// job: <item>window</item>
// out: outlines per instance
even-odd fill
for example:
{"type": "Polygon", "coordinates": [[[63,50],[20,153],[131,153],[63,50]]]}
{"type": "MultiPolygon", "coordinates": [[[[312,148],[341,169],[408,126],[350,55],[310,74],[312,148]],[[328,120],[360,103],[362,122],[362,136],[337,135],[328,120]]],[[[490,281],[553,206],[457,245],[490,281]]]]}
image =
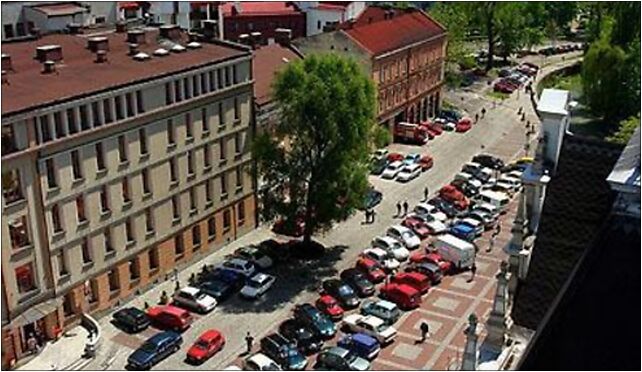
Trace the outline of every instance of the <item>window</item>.
{"type": "Polygon", "coordinates": [[[171,158],[169,162],[170,168],[170,181],[173,183],[178,182],[178,171],[177,167],[176,160],[175,158],[171,158]]]}
{"type": "Polygon", "coordinates": [[[126,205],[130,203],[131,202],[131,198],[129,190],[129,183],[127,178],[126,177],[121,180],[122,190],[123,204],[126,205]]]}
{"type": "Polygon", "coordinates": [[[212,217],[208,219],[208,224],[207,222],[208,228],[208,236],[210,239],[215,238],[216,234],[216,222],[215,217],[212,217]]]}
{"type": "Polygon", "coordinates": [[[220,127],[224,127],[225,125],[225,115],[223,102],[219,102],[218,105],[219,121],[219,125],[220,127]]]}
{"type": "Polygon", "coordinates": [[[195,174],[194,167],[194,159],[193,152],[189,151],[187,155],[188,156],[187,161],[188,159],[188,176],[192,176],[195,174]]]}
{"type": "Polygon", "coordinates": [[[108,191],[106,186],[102,186],[100,193],[100,198],[101,210],[102,214],[110,212],[109,201],[108,195],[108,191]]]}
{"type": "Polygon", "coordinates": [[[69,134],[74,134],[78,132],[78,124],[76,121],[76,119],[74,111],[72,108],[66,110],[67,121],[69,134]]]}
{"type": "Polygon", "coordinates": [[[86,289],[86,298],[89,303],[92,304],[98,301],[98,283],[96,279],[93,279],[89,281],[89,288],[85,287],[86,289]]]}
{"type": "Polygon", "coordinates": [[[95,147],[96,155],[97,171],[101,171],[105,170],[104,156],[102,143],[98,142],[100,143],[96,143],[95,147]]]}
{"type": "Polygon", "coordinates": [[[11,243],[13,249],[18,249],[31,245],[30,241],[26,216],[21,216],[21,217],[8,221],[9,232],[11,243]]]}
{"type": "Polygon", "coordinates": [[[191,92],[189,88],[189,78],[184,78],[183,81],[183,86],[184,98],[187,99],[191,98],[191,92]]]}
{"type": "Polygon", "coordinates": [[[237,167],[235,171],[236,185],[237,189],[242,189],[243,184],[242,181],[243,181],[242,168],[240,165],[239,167],[237,167]]]}
{"type": "Polygon", "coordinates": [[[200,86],[201,92],[202,94],[206,94],[208,92],[208,88],[206,80],[207,73],[202,73],[200,76],[200,86]]]}
{"type": "Polygon", "coordinates": [[[197,74],[192,76],[192,95],[195,97],[199,96],[200,94],[199,88],[200,86],[198,79],[199,75],[198,76],[197,74]]]}
{"type": "Polygon", "coordinates": [[[133,280],[138,280],[140,277],[140,271],[139,262],[137,258],[136,258],[129,260],[128,267],[130,276],[130,280],[135,281],[133,280]]]}
{"type": "Polygon", "coordinates": [[[96,128],[97,127],[103,124],[102,123],[100,119],[100,112],[99,103],[97,102],[92,102],[91,107],[92,114],[93,120],[93,124],[96,128]]]}
{"type": "Polygon", "coordinates": [[[211,152],[210,147],[209,145],[205,145],[203,148],[203,159],[204,167],[205,171],[208,171],[211,167],[211,152]]]}
{"type": "Polygon", "coordinates": [[[205,187],[205,192],[206,202],[209,203],[212,201],[212,189],[211,185],[210,180],[207,180],[204,185],[205,187]]]}
{"type": "Polygon", "coordinates": [[[225,69],[225,86],[227,87],[231,85],[230,72],[231,69],[230,66],[226,66],[225,69]]]}
{"type": "Polygon", "coordinates": [[[118,290],[119,290],[120,286],[118,275],[118,271],[115,269],[108,272],[108,280],[109,288],[110,292],[114,292],[118,290]]]}
{"type": "Polygon", "coordinates": [[[146,132],[145,128],[140,128],[139,131],[139,137],[140,155],[143,156],[148,154],[148,146],[147,141],[146,132]]]}
{"type": "Polygon", "coordinates": [[[167,132],[168,146],[175,145],[175,138],[174,131],[174,127],[172,119],[168,119],[167,124],[167,132]]]}
{"type": "Polygon", "coordinates": [[[189,140],[193,139],[193,129],[191,113],[187,113],[185,114],[186,132],[186,139],[189,140]]]}
{"type": "Polygon", "coordinates": [[[131,218],[127,218],[125,222],[125,230],[126,240],[127,244],[131,244],[135,242],[135,239],[133,226],[131,218]]]}
{"type": "Polygon", "coordinates": [[[227,143],[225,138],[221,138],[220,145],[220,161],[222,162],[226,160],[226,152],[227,154],[226,143],[227,143]]]}
{"type": "Polygon", "coordinates": [[[103,231],[104,248],[106,253],[108,254],[115,251],[114,250],[111,238],[111,232],[109,228],[108,228],[103,231]]]}
{"type": "Polygon", "coordinates": [[[87,221],[86,214],[86,212],[84,202],[84,197],[81,195],[76,198],[77,219],[79,225],[87,221]]]}
{"type": "Polygon", "coordinates": [[[66,262],[64,254],[64,251],[63,251],[57,255],[58,277],[63,277],[67,275],[68,273],[66,262]]]}
{"type": "Polygon", "coordinates": [[[149,233],[153,232],[154,230],[154,223],[153,214],[150,208],[145,211],[146,223],[146,232],[149,233]]]}
{"type": "Polygon", "coordinates": [[[6,204],[10,204],[23,199],[23,195],[21,187],[21,181],[19,171],[18,169],[12,169],[12,170],[2,173],[2,187],[3,195],[6,204]]]}
{"type": "Polygon", "coordinates": [[[221,89],[224,87],[223,84],[223,73],[222,69],[218,69],[217,72],[217,74],[218,88],[221,89]]]}
{"type": "Polygon", "coordinates": [[[117,120],[121,120],[124,119],[125,115],[124,108],[122,104],[122,98],[121,96],[118,96],[114,97],[115,108],[116,118],[117,120]]]}
{"type": "Polygon", "coordinates": [[[239,132],[238,131],[235,135],[234,140],[235,148],[235,152],[237,155],[242,153],[242,139],[241,135],[243,135],[239,132]]]}
{"type": "Polygon", "coordinates": [[[207,108],[202,108],[201,113],[202,129],[203,135],[204,137],[208,135],[209,133],[209,124],[208,119],[207,108]]]}
{"type": "Polygon", "coordinates": [[[63,313],[65,317],[70,317],[74,315],[74,309],[73,292],[68,292],[68,293],[64,295],[63,308],[63,313]]]}
{"type": "Polygon", "coordinates": [[[20,293],[26,293],[36,289],[35,279],[35,275],[32,263],[27,263],[16,268],[15,271],[16,280],[19,292],[20,293]]]}
{"type": "Polygon", "coordinates": [[[127,117],[129,117],[134,116],[133,97],[132,93],[126,93],[125,97],[126,103],[126,113],[127,117]]]}
{"type": "Polygon", "coordinates": [[[143,94],[141,90],[137,90],[135,94],[136,94],[136,100],[137,110],[139,114],[145,112],[144,98],[143,94]]]}
{"type": "Polygon", "coordinates": [[[216,86],[215,82],[216,82],[215,78],[215,74],[214,71],[209,71],[209,77],[210,91],[214,91],[216,90],[216,86]]]}
{"type": "Polygon", "coordinates": [[[221,187],[221,198],[225,198],[227,195],[227,175],[226,173],[222,173],[220,177],[221,187]]]}
{"type": "Polygon", "coordinates": [[[14,33],[14,29],[12,24],[6,24],[4,25],[3,26],[4,30],[5,38],[12,38],[15,36],[14,33]]]}
{"type": "Polygon", "coordinates": [[[159,259],[158,250],[157,248],[153,248],[148,251],[149,262],[149,266],[150,270],[153,270],[158,269],[159,265],[159,259]]]}
{"type": "Polygon", "coordinates": [[[92,258],[90,250],[89,243],[87,238],[82,239],[81,248],[82,258],[83,264],[88,264],[92,263],[92,258]]]}
{"type": "Polygon", "coordinates": [[[41,142],[47,142],[52,140],[51,132],[50,130],[49,117],[48,115],[44,115],[39,118],[40,124],[40,130],[41,142]]]}
{"type": "Polygon", "coordinates": [[[122,135],[118,137],[119,155],[119,159],[121,163],[125,163],[128,161],[127,150],[127,146],[126,139],[124,135],[122,135]]]}
{"type": "Polygon", "coordinates": [[[235,120],[239,120],[240,118],[240,107],[238,97],[234,97],[234,118],[235,120]]]}
{"type": "Polygon", "coordinates": [[[244,225],[245,221],[245,204],[242,200],[238,205],[237,203],[237,213],[238,225],[240,226],[244,225]]]}
{"type": "Polygon", "coordinates": [[[103,100],[103,109],[104,119],[105,123],[110,123],[113,121],[112,110],[112,104],[111,99],[107,99],[103,100]]]}
{"type": "Polygon", "coordinates": [[[58,233],[63,231],[61,222],[61,218],[60,211],[58,205],[53,205],[51,209],[51,217],[53,230],[54,234],[58,233]]]}
{"type": "Polygon", "coordinates": [[[47,185],[49,189],[53,189],[58,187],[57,182],[54,165],[54,161],[53,158],[49,158],[45,160],[45,164],[47,181],[47,185]]]}
{"type": "Polygon", "coordinates": [[[144,196],[150,194],[151,194],[151,187],[149,177],[149,172],[147,168],[143,169],[141,173],[142,183],[143,194],[144,196]]]}
{"type": "Polygon", "coordinates": [[[174,242],[175,256],[179,257],[183,255],[184,253],[184,245],[183,240],[181,235],[180,234],[176,236],[175,235],[174,242]]]}
{"type": "Polygon", "coordinates": [[[79,152],[78,150],[74,150],[70,152],[72,153],[71,154],[72,172],[74,180],[78,180],[83,178],[79,152]]]}
{"type": "Polygon", "coordinates": [[[171,82],[169,82],[165,84],[165,99],[166,105],[172,104],[173,103],[172,90],[171,82]]]}
{"type": "Polygon", "coordinates": [[[201,242],[201,236],[200,227],[199,225],[195,225],[192,229],[192,243],[194,247],[199,246],[200,246],[201,242]]]}
{"type": "Polygon", "coordinates": [[[56,136],[57,139],[66,136],[64,125],[62,118],[62,113],[60,112],[55,112],[53,116],[54,116],[54,124],[56,136]]]}
{"type": "Polygon", "coordinates": [[[223,214],[223,228],[224,232],[225,232],[229,231],[231,224],[231,213],[229,209],[226,209],[223,214]]]}
{"type": "Polygon", "coordinates": [[[180,80],[176,80],[175,82],[174,80],[174,94],[175,102],[179,102],[182,101],[182,94],[180,84],[180,80]]]}
{"type": "Polygon", "coordinates": [[[18,145],[17,147],[16,140],[14,130],[12,124],[4,125],[2,127],[1,143],[2,155],[10,154],[18,150],[18,145]]]}
{"type": "Polygon", "coordinates": [[[195,213],[197,209],[196,206],[196,197],[195,188],[191,188],[189,191],[190,207],[190,211],[191,213],[195,213]]]}
{"type": "Polygon", "coordinates": [[[178,196],[173,196],[171,201],[172,203],[172,215],[174,220],[176,220],[180,219],[180,200],[178,196]]]}

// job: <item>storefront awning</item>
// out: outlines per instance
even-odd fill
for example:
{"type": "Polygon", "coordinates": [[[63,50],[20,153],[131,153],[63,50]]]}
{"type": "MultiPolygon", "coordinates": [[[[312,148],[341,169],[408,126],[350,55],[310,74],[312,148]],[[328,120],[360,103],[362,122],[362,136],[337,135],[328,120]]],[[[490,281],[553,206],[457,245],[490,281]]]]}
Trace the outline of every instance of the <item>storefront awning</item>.
{"type": "Polygon", "coordinates": [[[29,324],[33,323],[41,319],[55,311],[57,311],[58,307],[62,304],[62,298],[54,299],[56,298],[37,304],[26,310],[21,314],[15,317],[9,324],[9,326],[15,328],[23,326],[29,324]]]}
{"type": "Polygon", "coordinates": [[[139,7],[139,6],[138,2],[119,2],[119,4],[118,4],[120,9],[138,9],[139,7]]]}

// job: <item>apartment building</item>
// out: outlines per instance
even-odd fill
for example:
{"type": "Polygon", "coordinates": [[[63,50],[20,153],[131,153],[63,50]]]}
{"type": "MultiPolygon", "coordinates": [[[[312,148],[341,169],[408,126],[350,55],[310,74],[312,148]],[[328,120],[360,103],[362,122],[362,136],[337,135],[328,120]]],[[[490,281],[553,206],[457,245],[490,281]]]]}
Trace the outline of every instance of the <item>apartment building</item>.
{"type": "Polygon", "coordinates": [[[168,25],[155,29],[148,28],[98,35],[52,35],[31,41],[3,45],[2,68],[2,324],[3,366],[9,366],[27,353],[27,337],[38,332],[49,338],[58,337],[60,330],[77,322],[81,313],[100,312],[152,285],[174,269],[212,251],[255,227],[255,198],[249,146],[253,123],[252,110],[253,81],[251,51],[246,47],[222,41],[200,42],[188,39],[177,26],[168,25]]]}

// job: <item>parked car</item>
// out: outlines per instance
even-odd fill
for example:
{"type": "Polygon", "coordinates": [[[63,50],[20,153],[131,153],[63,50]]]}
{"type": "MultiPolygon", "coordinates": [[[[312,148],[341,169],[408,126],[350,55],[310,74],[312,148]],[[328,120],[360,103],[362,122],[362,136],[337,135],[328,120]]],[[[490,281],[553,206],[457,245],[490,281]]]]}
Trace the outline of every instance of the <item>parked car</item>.
{"type": "Polygon", "coordinates": [[[239,291],[245,285],[245,278],[243,275],[233,271],[223,270],[219,270],[217,274],[207,276],[207,279],[199,285],[199,289],[206,294],[216,299],[220,303],[239,291]]]}
{"type": "Polygon", "coordinates": [[[389,164],[383,172],[381,176],[382,178],[387,179],[392,179],[396,178],[399,173],[404,166],[403,162],[401,161],[397,161],[389,164]]]}
{"type": "Polygon", "coordinates": [[[417,252],[411,256],[410,261],[412,263],[431,263],[438,266],[438,267],[443,274],[448,274],[453,272],[454,267],[452,262],[444,260],[438,253],[434,252],[430,252],[426,253],[422,252],[417,252]]]}
{"type": "Polygon", "coordinates": [[[389,301],[383,300],[369,300],[364,302],[360,311],[362,315],[372,315],[384,320],[385,323],[391,325],[397,322],[402,314],[398,307],[395,303],[389,301]]]}
{"type": "Polygon", "coordinates": [[[412,230],[414,234],[416,234],[420,239],[424,239],[428,237],[431,233],[431,231],[425,223],[419,219],[414,216],[407,216],[402,222],[402,226],[406,227],[412,230]]]}
{"type": "Polygon", "coordinates": [[[262,353],[257,353],[247,358],[244,362],[244,370],[263,371],[279,371],[283,369],[273,360],[264,354],[262,353]]]}
{"type": "Polygon", "coordinates": [[[373,208],[380,203],[383,198],[383,194],[379,191],[373,188],[372,188],[367,192],[366,197],[364,204],[364,209],[371,209],[373,208]]]}
{"type": "Polygon", "coordinates": [[[189,312],[181,308],[170,305],[161,305],[159,306],[153,306],[148,309],[146,314],[152,324],[161,328],[177,331],[183,331],[191,325],[193,319],[189,312]]]}
{"type": "MultiPolygon", "coordinates": [[[[421,243],[421,239],[408,228],[400,225],[393,225],[386,230],[386,235],[391,237],[397,240],[403,244],[406,248],[411,250],[419,248],[421,243]]],[[[404,260],[408,258],[408,255],[404,255],[404,260]]]]}
{"type": "Polygon", "coordinates": [[[238,257],[253,263],[254,265],[263,270],[267,269],[273,266],[273,262],[271,258],[257,247],[255,246],[245,246],[238,249],[234,251],[234,256],[238,257]]]}
{"type": "Polygon", "coordinates": [[[478,173],[483,167],[481,164],[473,161],[469,162],[468,162],[463,165],[461,171],[468,174],[472,177],[478,173]]]}
{"type": "Polygon", "coordinates": [[[369,280],[367,278],[365,274],[359,270],[355,268],[350,268],[345,270],[341,273],[340,277],[343,281],[349,285],[357,292],[360,297],[367,297],[373,295],[375,291],[375,287],[373,283],[369,280]]]}
{"type": "Polygon", "coordinates": [[[332,320],[312,305],[307,303],[305,304],[297,305],[294,310],[294,317],[311,328],[317,334],[324,338],[332,338],[336,333],[336,328],[332,320]]]}
{"type": "Polygon", "coordinates": [[[330,279],[323,281],[322,286],[323,291],[338,300],[343,308],[349,309],[357,307],[360,303],[360,299],[351,286],[346,283],[336,279],[330,279]]]}
{"type": "Polygon", "coordinates": [[[381,175],[381,174],[385,169],[389,163],[388,162],[386,158],[376,159],[376,158],[371,160],[370,165],[370,173],[374,175],[381,175]]]}
{"type": "Polygon", "coordinates": [[[261,339],[260,346],[262,352],[281,366],[286,370],[303,370],[307,365],[307,359],[299,352],[294,343],[277,333],[273,333],[261,339]]]}
{"type": "Polygon", "coordinates": [[[426,171],[432,168],[434,164],[434,159],[429,155],[425,155],[423,156],[422,156],[418,163],[423,171],[426,171]]]}
{"type": "Polygon", "coordinates": [[[386,251],[399,261],[404,261],[408,258],[409,254],[408,249],[403,246],[401,242],[394,238],[390,236],[379,236],[372,239],[371,245],[376,248],[380,248],[386,251]]]}
{"type": "Polygon", "coordinates": [[[439,192],[439,196],[443,199],[451,203],[456,207],[461,210],[468,208],[469,202],[465,195],[458,190],[454,186],[450,185],[446,185],[441,188],[439,192]]]}
{"type": "Polygon", "coordinates": [[[435,197],[437,198],[430,199],[427,203],[435,206],[449,218],[457,217],[461,217],[466,214],[466,210],[463,210],[456,207],[451,203],[447,201],[440,197],[435,197]]]}
{"type": "Polygon", "coordinates": [[[421,155],[416,153],[411,153],[406,155],[403,161],[405,165],[412,165],[418,163],[421,157],[421,155]]]}
{"type": "Polygon", "coordinates": [[[483,223],[476,219],[466,217],[456,222],[459,224],[463,224],[471,226],[474,230],[475,233],[477,237],[481,236],[484,230],[484,226],[483,223]]]}
{"type": "Polygon", "coordinates": [[[146,314],[141,310],[132,306],[127,308],[123,308],[115,312],[112,316],[112,321],[118,326],[126,330],[131,333],[134,333],[142,331],[148,328],[150,324],[150,322],[146,314]]]}
{"type": "Polygon", "coordinates": [[[427,293],[430,287],[430,279],[426,275],[416,272],[401,272],[393,275],[391,282],[398,284],[404,284],[410,286],[414,288],[422,294],[427,293]]]}
{"type": "Polygon", "coordinates": [[[222,350],[226,342],[225,338],[220,331],[211,329],[204,332],[188,350],[186,360],[192,363],[200,364],[222,350]]]}
{"type": "Polygon", "coordinates": [[[322,312],[328,316],[334,321],[338,321],[342,318],[344,313],[344,309],[340,305],[335,298],[330,295],[325,294],[321,296],[316,302],[316,307],[322,312]]]}
{"type": "Polygon", "coordinates": [[[175,332],[169,331],[164,331],[153,336],[146,341],[128,357],[128,367],[135,369],[149,369],[156,364],[175,352],[179,350],[183,340],[181,335],[175,332]]]}
{"type": "Polygon", "coordinates": [[[389,154],[389,153],[388,149],[384,148],[383,148],[375,150],[372,156],[373,159],[386,159],[389,154]]]}
{"type": "Polygon", "coordinates": [[[221,268],[239,273],[246,277],[250,277],[255,274],[256,270],[256,266],[251,262],[247,260],[238,258],[233,258],[223,262],[220,266],[221,268]]]}
{"type": "Polygon", "coordinates": [[[398,172],[396,180],[399,182],[408,182],[420,176],[422,171],[421,165],[414,163],[416,164],[406,165],[398,172]]]}
{"type": "Polygon", "coordinates": [[[258,244],[258,248],[267,255],[271,258],[274,263],[282,263],[289,262],[292,255],[292,252],[288,249],[288,245],[280,241],[273,239],[266,239],[258,244]]]}
{"type": "Polygon", "coordinates": [[[364,333],[378,340],[381,345],[386,345],[393,341],[398,331],[393,327],[386,324],[384,320],[375,316],[369,315],[365,316],[360,314],[352,314],[345,317],[343,321],[343,328],[352,333],[364,333]]]}
{"type": "Polygon", "coordinates": [[[359,270],[363,272],[368,280],[374,283],[378,283],[382,282],[385,278],[386,274],[382,266],[375,261],[369,258],[365,257],[361,257],[356,261],[355,267],[359,270]]]}
{"type": "Polygon", "coordinates": [[[492,229],[495,225],[497,220],[493,216],[488,213],[484,212],[481,210],[472,210],[466,217],[471,218],[481,222],[484,227],[484,230],[488,230],[492,229]]]}
{"type": "Polygon", "coordinates": [[[392,152],[394,153],[389,153],[387,156],[388,163],[392,163],[400,161],[401,162],[403,161],[404,157],[405,156],[399,153],[396,153],[392,152]]]}
{"type": "Polygon", "coordinates": [[[217,303],[216,299],[206,294],[198,288],[187,286],[176,292],[173,296],[173,303],[180,306],[202,313],[206,313],[212,311],[216,307],[217,303]]]}
{"type": "Polygon", "coordinates": [[[279,326],[279,333],[280,333],[291,341],[303,352],[307,354],[319,351],[323,344],[323,340],[314,332],[303,323],[301,321],[294,319],[288,319],[279,326]]]}
{"type": "Polygon", "coordinates": [[[438,206],[427,203],[422,203],[417,204],[413,210],[413,212],[419,215],[431,215],[435,219],[441,222],[445,222],[449,217],[444,213],[439,210],[438,206]]]}
{"type": "Polygon", "coordinates": [[[379,342],[375,338],[363,333],[358,333],[354,334],[348,334],[341,337],[336,345],[349,351],[366,360],[372,360],[376,358],[381,350],[379,342]]]}
{"type": "Polygon", "coordinates": [[[420,263],[414,263],[406,267],[406,272],[417,272],[427,275],[433,285],[440,283],[443,277],[443,273],[438,265],[430,262],[422,262],[420,263]]]}
{"type": "Polygon", "coordinates": [[[410,285],[393,283],[389,283],[380,288],[380,293],[381,297],[396,304],[400,308],[406,310],[417,308],[421,303],[421,292],[410,285]]]}
{"type": "Polygon", "coordinates": [[[455,129],[456,132],[460,132],[461,133],[466,132],[472,128],[472,122],[469,118],[465,118],[457,122],[455,129]]]}
{"type": "Polygon", "coordinates": [[[456,223],[451,226],[448,232],[452,235],[458,238],[468,242],[473,242],[477,235],[474,227],[467,224],[461,223],[456,223]]]}
{"type": "Polygon", "coordinates": [[[362,256],[369,258],[375,261],[381,265],[386,271],[390,271],[398,269],[401,263],[393,257],[389,253],[382,249],[378,248],[370,248],[363,251],[362,256]]]}
{"type": "Polygon", "coordinates": [[[447,231],[447,226],[442,222],[436,219],[435,219],[433,215],[420,215],[412,213],[407,216],[401,224],[412,229],[419,237],[423,239],[430,235],[435,235],[440,234],[447,231]]]}
{"type": "Polygon", "coordinates": [[[348,370],[353,371],[365,371],[370,369],[370,363],[366,360],[358,356],[353,352],[337,346],[324,349],[317,357],[317,363],[314,369],[321,370],[327,370],[344,371],[348,370]]]}
{"type": "Polygon", "coordinates": [[[276,279],[274,276],[268,274],[262,273],[258,273],[249,279],[241,290],[240,293],[243,297],[251,299],[255,299],[261,296],[267,292],[273,285],[276,279]]]}

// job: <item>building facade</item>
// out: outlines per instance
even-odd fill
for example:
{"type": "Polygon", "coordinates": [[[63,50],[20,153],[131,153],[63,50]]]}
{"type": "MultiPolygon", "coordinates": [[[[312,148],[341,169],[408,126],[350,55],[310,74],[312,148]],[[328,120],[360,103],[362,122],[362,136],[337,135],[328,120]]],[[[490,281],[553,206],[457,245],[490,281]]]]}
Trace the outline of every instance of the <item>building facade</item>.
{"type": "Polygon", "coordinates": [[[295,3],[306,15],[306,35],[311,36],[328,31],[334,30],[338,25],[356,18],[366,7],[365,1],[299,1],[295,3]]]}
{"type": "Polygon", "coordinates": [[[221,5],[219,10],[223,19],[223,35],[226,40],[235,41],[241,41],[240,36],[257,33],[261,44],[267,44],[269,39],[274,39],[276,35],[276,29],[283,28],[291,30],[292,39],[306,36],[306,16],[297,6],[290,2],[228,2],[221,5]]]}
{"type": "Polygon", "coordinates": [[[36,331],[51,339],[58,336],[60,330],[79,321],[79,314],[100,312],[164,279],[167,273],[214,250],[255,227],[255,199],[249,146],[252,129],[252,57],[248,48],[216,40],[209,43],[189,42],[178,28],[148,29],[86,37],[71,35],[52,35],[39,40],[3,46],[3,62],[13,66],[2,85],[2,270],[3,306],[2,310],[3,364],[9,366],[27,352],[26,339],[36,331]],[[138,50],[132,51],[127,41],[139,41],[138,50]],[[37,46],[39,54],[43,63],[32,59],[37,46]]]}

